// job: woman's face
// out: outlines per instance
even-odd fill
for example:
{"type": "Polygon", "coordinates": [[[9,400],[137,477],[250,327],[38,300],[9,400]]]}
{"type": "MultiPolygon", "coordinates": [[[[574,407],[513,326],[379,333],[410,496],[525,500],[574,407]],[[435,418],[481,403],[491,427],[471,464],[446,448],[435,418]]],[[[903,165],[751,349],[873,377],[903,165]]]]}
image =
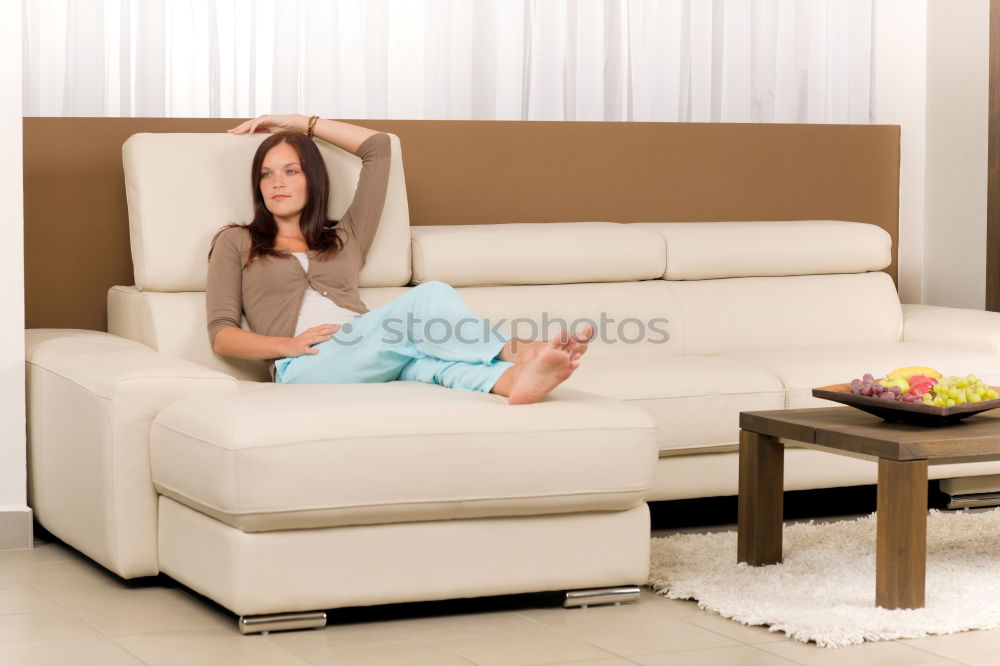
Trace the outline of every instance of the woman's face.
{"type": "Polygon", "coordinates": [[[294,147],[287,143],[279,143],[266,152],[262,165],[259,186],[266,207],[276,218],[291,219],[300,215],[308,200],[307,181],[303,172],[299,156],[294,147]]]}

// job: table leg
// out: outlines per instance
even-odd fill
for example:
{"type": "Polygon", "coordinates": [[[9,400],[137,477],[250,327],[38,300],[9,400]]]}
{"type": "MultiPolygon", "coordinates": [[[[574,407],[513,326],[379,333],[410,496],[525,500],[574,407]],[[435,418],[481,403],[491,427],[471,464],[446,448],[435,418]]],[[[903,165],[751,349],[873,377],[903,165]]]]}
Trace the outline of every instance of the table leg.
{"type": "Polygon", "coordinates": [[[878,463],[877,518],[876,605],[888,609],[912,609],[925,607],[926,538],[928,465],[927,460],[895,461],[880,459],[878,463]]]}
{"type": "Polygon", "coordinates": [[[740,430],[738,510],[738,562],[745,562],[754,566],[780,563],[782,559],[783,501],[783,463],[784,447],[777,438],[748,431],[740,430]]]}

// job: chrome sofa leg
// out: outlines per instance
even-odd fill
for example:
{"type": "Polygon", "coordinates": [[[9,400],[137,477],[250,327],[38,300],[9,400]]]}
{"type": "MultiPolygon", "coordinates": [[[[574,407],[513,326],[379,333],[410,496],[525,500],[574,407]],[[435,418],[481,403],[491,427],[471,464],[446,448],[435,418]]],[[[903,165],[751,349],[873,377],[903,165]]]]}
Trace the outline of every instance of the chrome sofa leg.
{"type": "Polygon", "coordinates": [[[585,608],[591,605],[600,605],[613,604],[617,606],[624,602],[637,601],[640,595],[640,589],[636,586],[615,587],[568,591],[565,594],[564,608],[578,607],[585,608]]]}
{"type": "Polygon", "coordinates": [[[326,625],[327,617],[325,612],[303,612],[299,613],[287,613],[262,615],[240,616],[238,624],[240,632],[245,635],[249,634],[260,633],[265,635],[272,631],[280,631],[322,627],[326,625]]]}
{"type": "MultiPolygon", "coordinates": [[[[327,618],[325,612],[309,612],[244,616],[239,617],[239,629],[242,634],[260,633],[265,635],[272,631],[279,631],[325,627],[327,618]]],[[[594,605],[618,604],[638,600],[640,593],[638,586],[623,586],[569,591],[565,593],[564,607],[569,608],[577,607],[584,608],[594,605]]]]}
{"type": "Polygon", "coordinates": [[[994,492],[988,493],[980,493],[948,495],[949,501],[945,508],[952,510],[955,509],[960,509],[990,507],[1000,506],[1000,493],[994,492]]]}

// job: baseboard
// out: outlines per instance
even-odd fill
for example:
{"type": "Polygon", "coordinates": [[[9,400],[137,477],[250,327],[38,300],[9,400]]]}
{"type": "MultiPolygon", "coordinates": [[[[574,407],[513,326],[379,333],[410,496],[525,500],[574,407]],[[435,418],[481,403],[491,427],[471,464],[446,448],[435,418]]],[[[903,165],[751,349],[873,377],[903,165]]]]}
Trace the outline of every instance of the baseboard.
{"type": "Polygon", "coordinates": [[[32,547],[33,537],[33,516],[31,507],[26,507],[22,509],[6,510],[0,510],[0,551],[27,549],[32,547]]]}

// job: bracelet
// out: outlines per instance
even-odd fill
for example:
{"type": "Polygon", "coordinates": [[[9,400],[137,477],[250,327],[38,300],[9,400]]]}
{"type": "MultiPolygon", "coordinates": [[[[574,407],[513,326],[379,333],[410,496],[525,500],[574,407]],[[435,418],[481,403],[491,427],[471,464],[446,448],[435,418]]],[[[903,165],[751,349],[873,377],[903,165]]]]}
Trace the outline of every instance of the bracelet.
{"type": "Polygon", "coordinates": [[[314,129],[315,125],[319,118],[319,115],[314,115],[309,118],[306,134],[309,138],[313,138],[314,134],[314,129]]]}

